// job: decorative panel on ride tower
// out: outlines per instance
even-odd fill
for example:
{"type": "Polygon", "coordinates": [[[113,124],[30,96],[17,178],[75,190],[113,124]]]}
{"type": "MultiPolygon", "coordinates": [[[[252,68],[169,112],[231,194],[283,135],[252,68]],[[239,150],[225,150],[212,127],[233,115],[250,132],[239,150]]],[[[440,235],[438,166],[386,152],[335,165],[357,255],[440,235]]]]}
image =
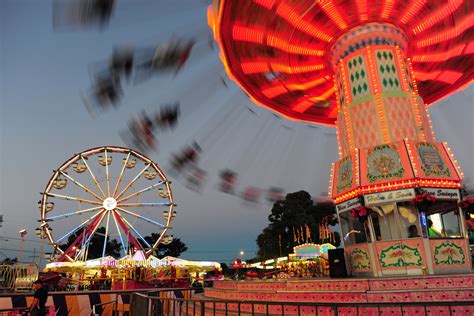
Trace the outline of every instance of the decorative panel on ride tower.
{"type": "Polygon", "coordinates": [[[455,182],[460,182],[462,178],[455,166],[453,162],[449,157],[446,149],[443,144],[439,143],[420,142],[406,141],[408,150],[416,178],[430,180],[438,180],[438,185],[443,186],[451,186],[458,187],[455,182]]]}
{"type": "Polygon", "coordinates": [[[443,272],[454,268],[460,269],[464,268],[466,272],[470,272],[469,256],[470,252],[466,243],[461,239],[430,239],[429,242],[431,257],[433,263],[433,267],[435,271],[443,272]]]}
{"type": "Polygon", "coordinates": [[[406,138],[412,140],[418,140],[417,128],[415,119],[413,114],[413,110],[409,95],[405,93],[405,96],[402,95],[393,97],[387,97],[383,98],[384,109],[387,120],[387,126],[391,140],[400,140],[406,138]]]}
{"type": "Polygon", "coordinates": [[[380,87],[382,93],[398,91],[401,91],[401,83],[400,76],[396,62],[395,53],[395,47],[383,47],[383,49],[379,49],[375,51],[375,56],[377,73],[380,87]]]}
{"type": "Polygon", "coordinates": [[[349,113],[352,137],[355,148],[365,148],[377,145],[383,143],[383,141],[379,118],[377,112],[377,107],[374,100],[369,100],[350,106],[348,111],[349,113]]]}
{"type": "Polygon", "coordinates": [[[378,270],[386,273],[391,270],[393,271],[400,270],[406,271],[411,270],[419,270],[427,266],[427,257],[422,238],[412,238],[412,239],[385,241],[375,243],[375,249],[376,251],[378,270]]]}
{"type": "Polygon", "coordinates": [[[348,258],[349,264],[352,272],[368,272],[372,271],[373,267],[372,265],[374,261],[371,257],[369,248],[369,244],[363,243],[362,244],[358,244],[344,247],[346,251],[346,255],[348,258]]]}
{"type": "Polygon", "coordinates": [[[342,195],[359,187],[360,186],[359,179],[359,154],[358,150],[355,150],[352,155],[349,155],[344,158],[339,160],[335,164],[333,175],[332,197],[338,196],[342,195]]]}
{"type": "Polygon", "coordinates": [[[345,113],[344,113],[346,109],[341,109],[338,114],[338,118],[336,123],[336,127],[339,151],[339,157],[344,157],[348,155],[350,151],[350,146],[348,140],[349,140],[348,133],[348,129],[346,126],[345,113]]]}
{"type": "Polygon", "coordinates": [[[422,99],[419,95],[415,96],[416,103],[420,105],[420,108],[424,111],[420,111],[421,121],[421,130],[425,136],[425,141],[433,142],[437,141],[436,140],[431,124],[431,122],[429,114],[422,99]]]}
{"type": "MultiPolygon", "coordinates": [[[[360,151],[360,166],[361,186],[365,187],[398,182],[406,181],[414,178],[408,155],[403,141],[402,141],[376,146],[360,151]]],[[[387,189],[396,189],[399,187],[387,187],[387,189]]]]}
{"type": "Polygon", "coordinates": [[[344,60],[344,62],[346,65],[346,75],[349,80],[349,84],[352,104],[358,99],[363,98],[369,96],[374,93],[370,90],[369,76],[367,66],[366,58],[365,54],[363,54],[359,53],[352,55],[344,60]]]}

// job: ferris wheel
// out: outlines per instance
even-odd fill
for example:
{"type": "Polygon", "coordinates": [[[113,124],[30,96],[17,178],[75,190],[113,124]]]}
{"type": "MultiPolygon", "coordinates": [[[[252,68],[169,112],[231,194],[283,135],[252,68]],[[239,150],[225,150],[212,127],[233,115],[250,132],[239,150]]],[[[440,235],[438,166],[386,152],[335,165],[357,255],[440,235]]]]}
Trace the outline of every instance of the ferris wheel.
{"type": "Polygon", "coordinates": [[[115,252],[116,256],[126,255],[141,249],[145,255],[151,255],[159,244],[169,244],[173,238],[167,235],[176,214],[170,183],[163,172],[155,162],[139,152],[126,148],[114,146],[104,146],[90,149],[74,155],[54,171],[42,195],[42,199],[38,202],[41,214],[40,221],[43,231],[57,254],[57,261],[85,261],[93,256],[88,249],[94,249],[96,257],[110,255],[111,242],[120,243],[120,253],[115,252]],[[151,241],[144,236],[151,233],[159,237],[151,241]]]}

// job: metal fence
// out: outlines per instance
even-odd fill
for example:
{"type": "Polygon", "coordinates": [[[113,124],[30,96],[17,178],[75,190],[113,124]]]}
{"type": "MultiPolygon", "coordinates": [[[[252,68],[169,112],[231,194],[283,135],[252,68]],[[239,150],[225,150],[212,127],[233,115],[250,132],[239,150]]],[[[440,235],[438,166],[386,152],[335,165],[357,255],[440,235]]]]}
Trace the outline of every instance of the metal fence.
{"type": "Polygon", "coordinates": [[[214,316],[233,315],[322,315],[338,316],[345,315],[404,315],[408,316],[415,315],[474,315],[474,301],[432,302],[369,303],[328,303],[294,302],[253,301],[224,300],[160,297],[139,293],[133,293],[131,301],[131,316],[145,315],[156,316],[172,315],[176,316],[187,315],[210,315],[214,316]]]}

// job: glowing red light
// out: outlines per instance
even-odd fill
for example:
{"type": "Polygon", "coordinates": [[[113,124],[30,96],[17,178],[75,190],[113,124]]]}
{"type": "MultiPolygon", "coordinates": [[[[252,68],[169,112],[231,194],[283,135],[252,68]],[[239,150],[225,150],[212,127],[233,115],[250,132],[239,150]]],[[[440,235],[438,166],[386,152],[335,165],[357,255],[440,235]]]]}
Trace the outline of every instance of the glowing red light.
{"type": "Polygon", "coordinates": [[[368,20],[367,1],[368,0],[358,0],[356,1],[357,7],[357,9],[360,21],[366,21],[368,20]]]}
{"type": "Polygon", "coordinates": [[[400,19],[400,20],[403,24],[407,24],[423,7],[426,3],[426,0],[415,0],[414,2],[410,1],[407,7],[403,13],[400,19]]]}
{"type": "Polygon", "coordinates": [[[263,43],[264,31],[262,30],[258,30],[254,28],[245,27],[245,26],[234,25],[232,35],[234,40],[251,42],[256,43],[262,44],[263,43]]]}
{"type": "Polygon", "coordinates": [[[460,21],[456,23],[456,25],[446,30],[441,31],[429,36],[428,36],[421,40],[417,42],[417,47],[424,47],[436,44],[450,40],[458,36],[470,28],[474,26],[474,13],[472,13],[465,17],[460,21]]]}
{"type": "Polygon", "coordinates": [[[452,14],[455,10],[459,8],[463,2],[463,0],[448,0],[448,3],[440,7],[426,17],[419,23],[413,28],[413,33],[418,34],[428,29],[437,23],[443,20],[448,16],[452,14]]]}
{"type": "Polygon", "coordinates": [[[277,14],[288,22],[297,29],[315,37],[326,42],[331,41],[332,37],[311,23],[304,20],[298,13],[294,11],[294,9],[283,2],[277,7],[276,12],[277,14]]]}
{"type": "Polygon", "coordinates": [[[325,0],[321,1],[318,1],[318,2],[322,9],[341,30],[347,29],[347,25],[342,16],[339,12],[334,4],[331,0],[325,0]]]}

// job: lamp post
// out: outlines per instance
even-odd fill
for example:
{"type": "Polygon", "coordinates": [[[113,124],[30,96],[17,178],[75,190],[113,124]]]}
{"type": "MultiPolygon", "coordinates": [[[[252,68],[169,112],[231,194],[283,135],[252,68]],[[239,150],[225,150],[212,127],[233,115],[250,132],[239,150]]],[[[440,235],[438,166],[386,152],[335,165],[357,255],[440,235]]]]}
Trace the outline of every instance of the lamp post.
{"type": "Polygon", "coordinates": [[[19,258],[19,262],[22,262],[22,252],[24,237],[27,233],[27,230],[25,229],[21,229],[19,232],[20,236],[21,240],[20,238],[20,243],[19,258]]]}

